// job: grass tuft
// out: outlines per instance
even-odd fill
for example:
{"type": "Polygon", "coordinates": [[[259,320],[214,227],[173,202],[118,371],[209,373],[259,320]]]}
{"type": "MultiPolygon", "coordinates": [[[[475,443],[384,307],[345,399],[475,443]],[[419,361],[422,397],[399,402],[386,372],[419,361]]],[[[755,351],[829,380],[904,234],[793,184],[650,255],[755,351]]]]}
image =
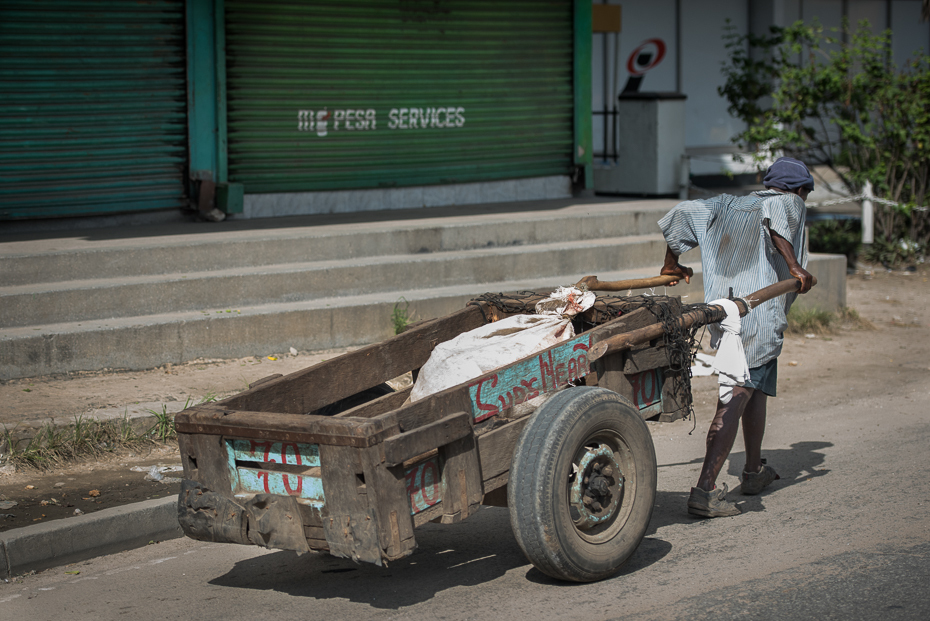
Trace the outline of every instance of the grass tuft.
{"type": "MultiPolygon", "coordinates": [[[[177,437],[174,425],[174,414],[167,412],[166,406],[162,406],[162,411],[148,410],[155,418],[155,424],[149,429],[141,433],[135,430],[128,416],[118,419],[103,420],[87,419],[82,415],[76,416],[70,425],[60,426],[48,422],[29,437],[16,433],[17,427],[2,426],[0,433],[0,461],[21,467],[25,466],[43,470],[57,466],[69,461],[125,450],[137,450],[144,447],[170,443],[176,441],[177,437]]],[[[196,403],[200,404],[216,401],[216,395],[209,394],[196,403]]],[[[189,397],[184,407],[192,406],[193,402],[189,397]]]]}
{"type": "Polygon", "coordinates": [[[391,319],[394,329],[395,336],[404,332],[413,320],[409,314],[409,303],[404,297],[400,297],[395,304],[391,315],[391,319]]]}
{"type": "Polygon", "coordinates": [[[862,318],[856,310],[845,307],[836,312],[825,311],[817,308],[802,309],[797,307],[792,307],[788,315],[788,327],[785,334],[801,335],[812,334],[818,335],[835,334],[841,329],[855,329],[874,330],[875,326],[866,319],[862,318]]]}

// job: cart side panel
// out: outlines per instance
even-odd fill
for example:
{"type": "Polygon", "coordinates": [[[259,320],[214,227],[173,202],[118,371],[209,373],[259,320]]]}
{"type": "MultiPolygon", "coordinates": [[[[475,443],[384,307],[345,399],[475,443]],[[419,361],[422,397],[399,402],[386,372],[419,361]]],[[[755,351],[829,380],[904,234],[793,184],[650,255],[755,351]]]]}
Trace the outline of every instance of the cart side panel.
{"type": "Polygon", "coordinates": [[[433,349],[438,343],[447,341],[462,333],[485,324],[486,320],[479,306],[469,306],[448,316],[425,322],[384,342],[365,347],[285,376],[264,381],[255,387],[212,405],[219,408],[290,414],[306,414],[373,387],[422,366],[428,359],[433,349]]]}

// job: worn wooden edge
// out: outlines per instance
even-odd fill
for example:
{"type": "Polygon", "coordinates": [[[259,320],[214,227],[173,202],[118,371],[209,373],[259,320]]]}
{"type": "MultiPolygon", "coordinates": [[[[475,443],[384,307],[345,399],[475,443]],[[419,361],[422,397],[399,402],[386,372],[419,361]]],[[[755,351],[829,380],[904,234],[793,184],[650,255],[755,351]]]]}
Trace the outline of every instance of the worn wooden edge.
{"type": "Polygon", "coordinates": [[[334,415],[333,418],[359,417],[360,418],[373,418],[390,412],[402,406],[406,401],[412,389],[412,386],[408,387],[383,396],[340,413],[334,415]]]}
{"type": "Polygon", "coordinates": [[[415,528],[437,519],[441,519],[444,512],[441,501],[423,511],[413,515],[413,519],[415,528]]]}
{"type": "Polygon", "coordinates": [[[484,497],[481,504],[489,506],[507,507],[506,489],[509,482],[509,470],[492,478],[484,480],[484,497]]]}
{"type": "Polygon", "coordinates": [[[283,377],[283,374],[279,373],[275,373],[259,379],[253,382],[248,385],[249,389],[252,389],[258,386],[267,382],[283,377]]]}
{"type": "Polygon", "coordinates": [[[514,448],[518,442],[524,428],[532,416],[528,416],[509,423],[477,438],[477,446],[479,461],[483,478],[486,481],[509,472],[514,448]]]}
{"type": "Polygon", "coordinates": [[[389,467],[395,466],[424,453],[438,447],[460,439],[472,433],[472,416],[470,412],[457,412],[439,420],[389,438],[383,442],[383,447],[385,464],[389,467]]]}
{"type": "Polygon", "coordinates": [[[208,434],[259,439],[267,439],[365,448],[380,442],[384,437],[398,433],[397,425],[392,425],[389,418],[340,418],[320,416],[305,416],[297,417],[287,414],[226,410],[196,406],[179,413],[175,419],[175,428],[179,433],[208,434]]]}

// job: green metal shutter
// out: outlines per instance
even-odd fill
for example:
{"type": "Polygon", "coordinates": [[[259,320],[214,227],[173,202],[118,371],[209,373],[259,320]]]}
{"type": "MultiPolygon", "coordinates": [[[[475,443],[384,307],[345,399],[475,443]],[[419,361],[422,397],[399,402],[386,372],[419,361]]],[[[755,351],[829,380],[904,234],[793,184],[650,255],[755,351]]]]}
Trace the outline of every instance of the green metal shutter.
{"type": "Polygon", "coordinates": [[[0,219],[102,214],[173,208],[185,205],[186,131],[186,94],[184,12],[183,1],[156,0],[144,2],[104,1],[54,1],[32,2],[4,0],[0,9],[0,167],[0,219]]]}
{"type": "Polygon", "coordinates": [[[243,183],[247,193],[427,185],[570,174],[572,163],[573,127],[573,6],[571,1],[430,0],[301,2],[225,0],[229,180],[243,183]]]}

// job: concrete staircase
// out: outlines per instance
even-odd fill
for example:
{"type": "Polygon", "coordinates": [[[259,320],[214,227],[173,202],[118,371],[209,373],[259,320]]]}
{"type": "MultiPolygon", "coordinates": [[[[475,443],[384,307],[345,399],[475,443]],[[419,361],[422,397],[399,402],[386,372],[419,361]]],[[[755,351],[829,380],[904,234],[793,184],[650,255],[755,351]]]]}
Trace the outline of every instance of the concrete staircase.
{"type": "MultiPolygon", "coordinates": [[[[394,334],[391,314],[398,302],[415,321],[448,314],[483,292],[542,290],[573,283],[588,273],[611,279],[656,275],[666,248],[656,222],[676,201],[656,201],[541,204],[534,210],[453,209],[451,215],[434,211],[400,214],[384,222],[338,222],[317,217],[100,230],[30,239],[0,239],[0,378],[17,378],[100,369],[142,369],[203,358],[230,358],[288,352],[291,347],[307,352],[377,342],[394,334]]],[[[676,291],[692,302],[701,301],[700,280],[676,291]]],[[[829,271],[839,259],[822,258],[815,262],[829,271]]],[[[698,268],[697,255],[689,263],[698,268]]]]}

